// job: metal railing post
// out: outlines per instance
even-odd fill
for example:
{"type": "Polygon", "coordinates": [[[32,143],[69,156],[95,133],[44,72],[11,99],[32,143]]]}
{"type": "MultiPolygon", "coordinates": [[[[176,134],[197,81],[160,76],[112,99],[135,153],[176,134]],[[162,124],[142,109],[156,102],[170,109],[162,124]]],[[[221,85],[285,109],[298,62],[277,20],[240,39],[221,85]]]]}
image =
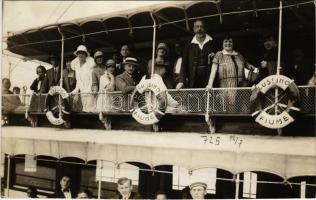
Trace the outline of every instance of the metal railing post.
{"type": "Polygon", "coordinates": [[[9,198],[9,192],[10,178],[10,166],[11,168],[10,163],[10,155],[9,154],[7,158],[8,158],[7,174],[7,198],[9,198]]]}

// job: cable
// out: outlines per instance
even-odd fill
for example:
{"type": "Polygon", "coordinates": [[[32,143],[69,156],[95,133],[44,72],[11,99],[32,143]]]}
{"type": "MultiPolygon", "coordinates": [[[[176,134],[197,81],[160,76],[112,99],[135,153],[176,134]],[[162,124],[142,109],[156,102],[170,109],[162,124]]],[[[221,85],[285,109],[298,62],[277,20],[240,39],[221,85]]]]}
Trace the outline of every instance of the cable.
{"type": "Polygon", "coordinates": [[[65,9],[67,10],[64,10],[64,12],[62,14],[55,22],[56,23],[59,21],[70,8],[75,2],[76,1],[72,1],[70,5],[65,9]]]}
{"type": "MultiPolygon", "coordinates": [[[[188,18],[187,20],[194,20],[198,19],[216,17],[222,15],[230,15],[244,13],[251,13],[255,11],[253,10],[245,10],[243,11],[235,11],[231,12],[214,14],[188,18]]],[[[86,36],[90,35],[94,35],[108,32],[112,32],[126,30],[130,30],[129,26],[126,28],[122,28],[107,30],[99,31],[90,33],[82,34],[66,38],[65,39],[65,40],[69,40],[77,38],[81,38],[84,34],[86,36]]],[[[9,49],[13,49],[13,48],[31,45],[37,44],[50,43],[55,42],[59,42],[62,40],[60,39],[54,39],[56,40],[51,40],[36,42],[21,44],[11,46],[9,49]]],[[[182,20],[177,20],[163,23],[156,25],[161,27],[166,25],[178,23],[186,21],[186,19],[180,19],[182,20]]],[[[292,5],[283,6],[283,9],[294,7],[298,5],[303,5],[313,3],[313,1],[309,1],[307,2],[303,2],[292,5]]],[[[266,11],[277,10],[280,8],[278,7],[274,8],[268,8],[256,9],[257,12],[266,11]]],[[[133,29],[140,29],[151,28],[154,26],[150,25],[152,26],[143,26],[133,27],[133,29]]],[[[66,11],[69,9],[68,7],[66,11]]]]}
{"type": "Polygon", "coordinates": [[[54,14],[55,14],[61,4],[62,2],[63,4],[62,0],[61,2],[59,2],[57,6],[56,6],[54,10],[47,19],[46,22],[47,23],[53,15],[54,14]]]}
{"type": "MultiPolygon", "coordinates": [[[[92,164],[84,163],[80,163],[57,160],[41,159],[37,159],[35,160],[42,161],[52,162],[59,163],[71,164],[80,165],[84,165],[88,166],[97,167],[96,165],[92,164]]],[[[257,183],[266,184],[278,184],[282,185],[286,184],[295,185],[301,185],[301,183],[298,183],[286,181],[279,182],[281,181],[274,182],[272,181],[257,181],[257,183]]],[[[140,168],[137,170],[141,171],[145,171],[152,172],[169,174],[173,174],[173,172],[167,171],[158,170],[152,169],[142,169],[140,168]]],[[[236,179],[232,178],[224,178],[216,177],[216,180],[219,180],[232,182],[236,182],[236,179]]],[[[25,157],[13,157],[21,160],[25,160],[25,157]]],[[[306,184],[306,186],[309,186],[316,187],[316,184],[306,184]]],[[[239,182],[246,182],[243,180],[239,180],[239,182]]]]}

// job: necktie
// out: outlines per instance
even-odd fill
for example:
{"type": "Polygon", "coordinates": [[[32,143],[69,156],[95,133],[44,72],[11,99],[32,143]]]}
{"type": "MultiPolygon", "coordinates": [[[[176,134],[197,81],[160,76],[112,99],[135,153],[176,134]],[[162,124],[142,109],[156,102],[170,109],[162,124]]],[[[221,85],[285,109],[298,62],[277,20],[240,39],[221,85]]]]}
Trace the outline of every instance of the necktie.
{"type": "Polygon", "coordinates": [[[58,80],[58,71],[55,67],[54,72],[54,84],[57,84],[58,80]]]}

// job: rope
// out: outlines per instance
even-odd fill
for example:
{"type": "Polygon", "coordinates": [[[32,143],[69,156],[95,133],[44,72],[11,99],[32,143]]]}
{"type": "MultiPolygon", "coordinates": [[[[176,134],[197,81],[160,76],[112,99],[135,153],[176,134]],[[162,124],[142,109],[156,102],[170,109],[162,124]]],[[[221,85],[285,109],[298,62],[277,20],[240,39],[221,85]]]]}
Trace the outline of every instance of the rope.
{"type": "MultiPolygon", "coordinates": [[[[245,13],[251,13],[255,11],[253,10],[246,10],[242,11],[235,11],[231,12],[221,13],[210,15],[206,15],[198,17],[193,17],[186,19],[177,20],[168,22],[166,22],[156,25],[157,26],[161,27],[166,25],[179,23],[188,20],[195,20],[199,19],[206,18],[216,17],[220,15],[229,15],[245,13]]],[[[66,38],[65,39],[65,40],[69,40],[77,38],[81,38],[84,34],[86,36],[90,35],[94,35],[103,33],[121,31],[126,30],[130,30],[129,26],[126,28],[122,28],[107,30],[99,31],[90,33],[82,34],[66,38]]],[[[14,45],[8,49],[12,49],[18,47],[27,46],[37,44],[59,42],[62,40],[60,39],[54,39],[56,40],[51,40],[36,42],[14,45]]],[[[313,3],[313,1],[309,1],[307,2],[303,2],[292,5],[283,6],[283,9],[294,7],[296,7],[299,5],[303,5],[313,3]]],[[[268,8],[256,9],[257,12],[268,11],[278,10],[280,8],[278,7],[268,8]]],[[[152,25],[148,26],[141,26],[133,27],[133,29],[142,29],[151,28],[154,26],[152,25]]],[[[5,40],[9,36],[2,38],[5,40]]]]}
{"type": "MultiPolygon", "coordinates": [[[[98,166],[94,164],[85,163],[81,163],[58,160],[41,159],[37,159],[35,160],[42,161],[53,162],[58,163],[73,164],[78,165],[82,165],[96,167],[98,166]]],[[[286,180],[285,180],[281,182],[265,181],[257,181],[257,183],[264,184],[278,184],[282,185],[287,184],[292,185],[296,185],[300,186],[302,184],[300,183],[290,182],[286,180]]],[[[150,169],[142,169],[140,168],[137,170],[142,171],[154,172],[168,174],[173,174],[173,172],[160,170],[150,169]]],[[[216,177],[216,180],[219,180],[231,182],[236,182],[236,179],[234,178],[226,178],[216,177]]],[[[316,184],[306,184],[306,186],[309,186],[316,187],[316,184]]],[[[25,160],[25,158],[19,157],[13,157],[15,158],[23,160],[25,160]]],[[[246,182],[243,180],[239,180],[239,182],[246,182]]],[[[125,168],[121,168],[119,169],[123,169],[125,168]]]]}

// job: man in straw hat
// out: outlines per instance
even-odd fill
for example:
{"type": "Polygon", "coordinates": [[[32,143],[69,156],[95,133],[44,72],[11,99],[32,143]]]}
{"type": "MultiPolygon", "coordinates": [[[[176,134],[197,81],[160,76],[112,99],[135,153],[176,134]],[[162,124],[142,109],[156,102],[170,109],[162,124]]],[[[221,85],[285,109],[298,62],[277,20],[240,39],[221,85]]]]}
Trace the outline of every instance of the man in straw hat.
{"type": "Polygon", "coordinates": [[[138,66],[138,61],[136,58],[132,57],[127,57],[123,63],[122,64],[124,68],[125,71],[121,74],[116,77],[115,80],[116,90],[121,91],[124,93],[128,93],[132,92],[135,88],[136,87],[136,83],[133,78],[133,74],[135,70],[135,67],[138,66]]]}
{"type": "Polygon", "coordinates": [[[203,182],[194,182],[189,186],[190,188],[190,193],[192,197],[192,199],[205,199],[205,197],[207,193],[207,184],[203,182]]]}

